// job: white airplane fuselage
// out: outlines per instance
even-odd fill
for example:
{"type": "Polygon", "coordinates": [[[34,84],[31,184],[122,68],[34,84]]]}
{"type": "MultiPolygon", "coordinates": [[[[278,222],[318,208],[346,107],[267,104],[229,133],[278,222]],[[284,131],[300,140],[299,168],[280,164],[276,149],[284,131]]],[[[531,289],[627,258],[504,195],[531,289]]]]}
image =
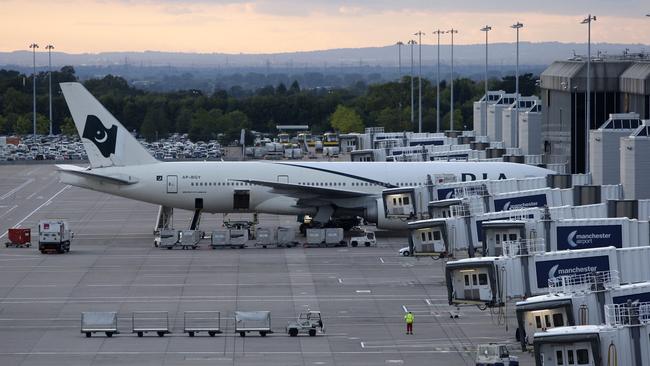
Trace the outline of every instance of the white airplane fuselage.
{"type": "MultiPolygon", "coordinates": [[[[194,210],[197,198],[202,199],[202,211],[212,213],[250,212],[278,214],[313,214],[317,207],[308,207],[298,204],[298,198],[280,193],[269,187],[243,182],[249,180],[279,182],[302,186],[366,193],[366,197],[330,199],[339,207],[359,208],[372,203],[381,196],[382,190],[392,187],[407,187],[424,185],[436,176],[453,174],[459,180],[520,178],[538,176],[543,169],[522,164],[450,162],[405,162],[401,163],[383,162],[282,162],[278,163],[262,162],[162,162],[153,164],[133,166],[98,168],[91,170],[102,175],[128,177],[138,182],[130,185],[122,185],[100,180],[92,180],[62,172],[62,181],[72,185],[174,208],[194,210]],[[249,203],[247,208],[236,208],[234,204],[235,192],[248,192],[249,203]]],[[[311,197],[312,202],[319,197],[311,197]]]]}

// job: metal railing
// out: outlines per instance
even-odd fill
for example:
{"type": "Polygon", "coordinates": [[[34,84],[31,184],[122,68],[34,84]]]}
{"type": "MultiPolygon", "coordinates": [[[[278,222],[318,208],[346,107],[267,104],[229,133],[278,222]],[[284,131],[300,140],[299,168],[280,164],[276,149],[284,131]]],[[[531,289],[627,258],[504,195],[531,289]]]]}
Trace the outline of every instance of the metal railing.
{"type": "Polygon", "coordinates": [[[607,325],[614,326],[630,326],[646,324],[650,323],[650,302],[630,302],[622,304],[611,304],[605,305],[605,321],[607,325]]]}
{"type": "Polygon", "coordinates": [[[513,221],[511,220],[520,221],[529,221],[533,219],[534,215],[533,211],[529,208],[526,208],[522,209],[518,209],[505,211],[508,215],[507,219],[513,221]]]}
{"type": "Polygon", "coordinates": [[[470,186],[466,186],[458,187],[454,188],[454,198],[466,198],[476,196],[480,196],[480,197],[488,195],[488,191],[486,185],[480,184],[482,185],[470,186]]]}
{"type": "Polygon", "coordinates": [[[573,275],[562,276],[549,278],[548,282],[549,294],[572,293],[599,292],[609,289],[615,288],[620,286],[620,281],[619,272],[614,270],[609,271],[599,271],[573,275]]]}
{"type": "Polygon", "coordinates": [[[545,238],[531,238],[529,239],[521,239],[513,241],[506,241],[502,242],[502,246],[503,254],[508,257],[523,256],[529,255],[537,253],[542,253],[546,251],[545,238]]]}

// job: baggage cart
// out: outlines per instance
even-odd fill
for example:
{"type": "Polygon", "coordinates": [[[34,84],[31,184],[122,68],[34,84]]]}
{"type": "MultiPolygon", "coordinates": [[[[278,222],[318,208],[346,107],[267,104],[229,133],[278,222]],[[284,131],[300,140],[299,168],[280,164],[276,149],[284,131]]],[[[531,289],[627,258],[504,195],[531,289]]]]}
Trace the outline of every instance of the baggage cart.
{"type": "Polygon", "coordinates": [[[243,249],[246,245],[247,240],[248,241],[248,229],[220,229],[212,232],[211,238],[211,242],[210,246],[214,249],[221,248],[238,248],[243,249]],[[232,233],[238,234],[240,235],[233,238],[232,233]]]}
{"type": "Polygon", "coordinates": [[[23,247],[31,247],[31,229],[27,228],[9,228],[7,234],[7,238],[8,236],[9,241],[5,243],[7,248],[12,247],[18,248],[23,247]]]}
{"type": "Polygon", "coordinates": [[[243,248],[245,247],[249,239],[249,235],[250,233],[248,228],[231,228],[229,236],[230,236],[230,245],[234,247],[238,247],[243,248]]]}
{"type": "Polygon", "coordinates": [[[80,331],[89,339],[93,333],[104,333],[108,337],[112,337],[113,334],[119,334],[117,327],[117,312],[82,312],[81,317],[81,327],[80,331]]]}
{"type": "Polygon", "coordinates": [[[258,332],[263,337],[272,332],[271,327],[271,319],[269,311],[249,311],[245,312],[241,311],[235,311],[235,333],[238,333],[242,337],[246,336],[246,333],[253,332],[258,332]]]}
{"type": "Polygon", "coordinates": [[[222,332],[220,328],[220,311],[186,311],[184,314],[184,333],[186,333],[192,338],[196,333],[207,332],[210,337],[213,337],[217,334],[221,334],[222,332]]]}
{"type": "Polygon", "coordinates": [[[255,246],[262,246],[263,248],[267,248],[267,246],[279,246],[277,241],[276,230],[271,227],[257,227],[255,235],[255,246]]]}
{"type": "Polygon", "coordinates": [[[178,241],[179,231],[174,229],[161,229],[155,237],[154,240],[154,247],[167,248],[172,248],[177,241],[178,241]]]}
{"type": "Polygon", "coordinates": [[[306,229],[306,242],[305,246],[326,246],[325,237],[325,229],[314,228],[306,229]]]}
{"type": "Polygon", "coordinates": [[[296,234],[295,229],[288,227],[278,227],[277,232],[277,242],[278,246],[292,247],[297,245],[298,243],[295,238],[296,234]]]}
{"type": "Polygon", "coordinates": [[[155,332],[159,337],[163,337],[166,334],[170,333],[169,324],[169,314],[165,311],[141,311],[141,312],[132,312],[132,333],[136,333],[138,337],[143,337],[144,333],[155,332]]]}
{"type": "Polygon", "coordinates": [[[199,230],[181,230],[179,236],[178,246],[185,250],[190,249],[196,249],[199,243],[203,236],[203,232],[199,230]]]}
{"type": "Polygon", "coordinates": [[[203,235],[203,232],[199,230],[184,230],[164,229],[160,231],[160,235],[155,240],[154,244],[156,247],[156,240],[158,247],[170,250],[176,248],[185,250],[192,249],[196,249],[203,235]]]}
{"type": "Polygon", "coordinates": [[[325,228],[325,242],[326,246],[332,245],[333,246],[347,246],[347,242],[344,239],[344,232],[343,228],[325,228]]]}

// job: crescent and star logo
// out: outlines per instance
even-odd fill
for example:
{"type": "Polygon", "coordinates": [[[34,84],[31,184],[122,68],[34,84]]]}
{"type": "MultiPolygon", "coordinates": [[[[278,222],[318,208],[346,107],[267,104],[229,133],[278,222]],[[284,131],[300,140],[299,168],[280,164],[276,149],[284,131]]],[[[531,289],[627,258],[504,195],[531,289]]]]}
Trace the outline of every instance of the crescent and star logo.
{"type": "Polygon", "coordinates": [[[82,137],[92,141],[99,150],[102,155],[106,158],[115,153],[116,139],[118,127],[114,125],[107,129],[96,115],[88,115],[86,121],[82,137]]]}

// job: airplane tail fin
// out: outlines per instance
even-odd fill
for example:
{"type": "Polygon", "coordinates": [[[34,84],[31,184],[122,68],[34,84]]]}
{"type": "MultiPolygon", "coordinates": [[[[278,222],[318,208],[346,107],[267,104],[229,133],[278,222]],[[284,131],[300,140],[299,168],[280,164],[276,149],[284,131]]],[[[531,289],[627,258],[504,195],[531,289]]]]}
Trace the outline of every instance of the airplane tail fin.
{"type": "Polygon", "coordinates": [[[90,162],[91,167],[96,168],[100,167],[150,164],[157,162],[146,150],[129,132],[82,84],[75,82],[59,83],[62,90],[76,127],[79,133],[90,162]]]}

